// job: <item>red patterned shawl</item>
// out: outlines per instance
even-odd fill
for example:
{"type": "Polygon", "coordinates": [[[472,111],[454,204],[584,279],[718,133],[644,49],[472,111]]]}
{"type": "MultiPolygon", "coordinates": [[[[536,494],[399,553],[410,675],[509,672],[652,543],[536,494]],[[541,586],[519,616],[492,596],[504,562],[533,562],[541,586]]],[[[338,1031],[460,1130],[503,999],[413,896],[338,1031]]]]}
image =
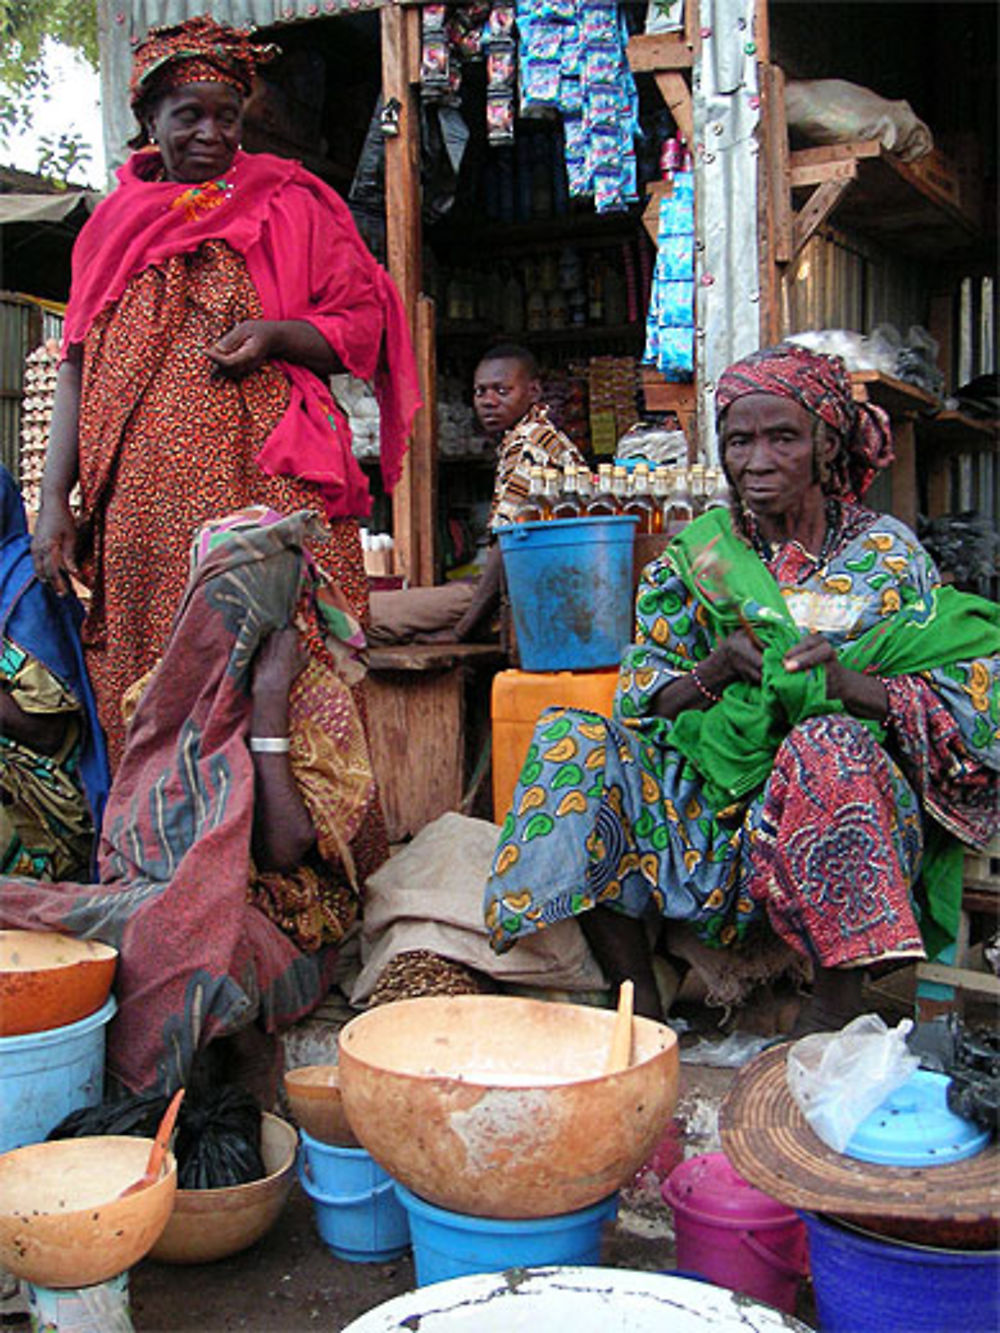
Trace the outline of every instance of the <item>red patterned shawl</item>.
{"type": "MultiPolygon", "coordinates": [[[[119,298],[132,276],[179,253],[193,252],[208,239],[223,239],[244,258],[267,320],[304,320],[317,327],[351,374],[374,382],[381,415],[381,468],[387,491],[400,479],[410,424],[420,403],[417,373],[405,311],[393,281],[367,250],[341,197],[298,163],[268,154],[239,153],[223,181],[195,186],[147,178],[160,164],[156,150],[134,154],[118,172],[120,186],[100,204],[81,232],[73,252],[73,279],[63,347],[82,342],[98,313],[119,298]]],[[[288,475],[319,484],[329,517],[367,516],[372,505],[368,484],[351,451],[349,423],[321,380],[306,367],[280,362],[291,386],[290,406],[256,458],[260,468],[272,475],[288,475]]]]}

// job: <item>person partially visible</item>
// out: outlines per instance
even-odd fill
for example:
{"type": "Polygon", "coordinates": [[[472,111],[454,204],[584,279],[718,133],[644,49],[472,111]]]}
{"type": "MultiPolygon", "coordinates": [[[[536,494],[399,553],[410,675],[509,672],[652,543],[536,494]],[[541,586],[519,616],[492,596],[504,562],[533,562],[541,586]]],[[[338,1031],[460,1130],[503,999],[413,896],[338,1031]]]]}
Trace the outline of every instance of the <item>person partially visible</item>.
{"type": "Polygon", "coordinates": [[[502,580],[502,557],[494,533],[498,527],[510,523],[529,490],[531,467],[588,466],[576,445],[550,421],[547,408],[542,402],[542,389],[537,362],[529,350],[514,344],[498,344],[486,352],[474,371],[473,398],[476,414],[487,435],[497,441],[496,470],[488,525],[492,537],[484,569],[469,604],[453,626],[436,634],[418,636],[418,641],[468,641],[486,630],[500,605],[502,580]]]}
{"type": "Polygon", "coordinates": [[[860,1012],[864,974],[936,952],[956,932],[961,894],[962,843],[984,848],[1000,823],[1000,606],[942,585],[933,562],[905,525],[860,503],[869,482],[893,457],[888,417],[872,404],[857,404],[843,361],[785,344],[746,357],[721,375],[716,396],[721,460],[734,497],[732,511],[711,510],[688,525],[644,571],[636,602],[636,643],[623,655],[613,720],[574,709],[548,710],[539,720],[498,845],[483,910],[497,951],[560,919],[576,915],[611,984],[633,978],[639,1012],[662,1014],[645,927],[678,921],[715,948],[752,951],[764,927],[812,965],[812,992],[797,1021],[797,1032],[838,1028],[860,1012]]]}
{"type": "Polygon", "coordinates": [[[79,638],[84,610],[73,592],[60,598],[36,576],[31,557],[28,526],[20,491],[8,470],[0,465],[0,872],[45,880],[88,876],[109,785],[107,754],[79,638]]]}
{"type": "Polygon", "coordinates": [[[191,547],[191,574],[161,661],[131,695],[129,738],[106,805],[96,884],[61,882],[45,885],[6,875],[0,881],[0,925],[63,931],[113,944],[120,954],[115,983],[118,1011],[108,1034],[108,1072],[130,1091],[171,1091],[203,1071],[246,1086],[269,1105],[279,1075],[276,1032],[311,1010],[326,994],[337,969],[340,946],[360,915],[361,878],[350,846],[378,795],[354,690],[363,672],[363,636],[342,595],[315,562],[310,550],[321,529],[309,510],[285,517],[258,505],[203,526],[191,547]]]}
{"type": "MultiPolygon", "coordinates": [[[[185,587],[189,543],[200,524],[250,504],[264,504],[285,515],[310,508],[324,516],[318,556],[363,622],[367,615],[367,587],[357,518],[370,510],[368,482],[352,454],[349,423],[329,392],[328,375],[343,369],[374,384],[380,407],[382,472],[387,491],[397,483],[419,392],[407,318],[395,286],[360,239],[347,205],[333,189],[293,160],[241,150],[244,108],[257,69],[275,50],[206,15],[150,32],[135,48],[129,98],[139,129],[115,190],[95,209],[74,246],[72,285],[34,544],[37,573],[60,592],[78,567],[92,595],[82,637],[114,767],[126,744],[119,708],[123,691],[157,661],[170,634],[173,611],[185,587]],[[82,522],[75,523],[67,498],[78,477],[82,499],[82,522]]],[[[372,832],[372,866],[386,853],[385,840],[372,832]]]]}

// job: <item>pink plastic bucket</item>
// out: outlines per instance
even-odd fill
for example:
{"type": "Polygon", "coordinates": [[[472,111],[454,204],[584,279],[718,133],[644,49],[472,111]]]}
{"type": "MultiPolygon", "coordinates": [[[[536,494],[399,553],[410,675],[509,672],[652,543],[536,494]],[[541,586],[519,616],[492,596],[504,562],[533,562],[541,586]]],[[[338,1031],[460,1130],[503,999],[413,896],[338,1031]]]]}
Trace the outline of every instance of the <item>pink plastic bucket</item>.
{"type": "Polygon", "coordinates": [[[795,1312],[799,1282],[808,1273],[808,1245],[805,1225],[795,1212],[752,1186],[736,1173],[722,1152],[692,1157],[674,1168],[662,1187],[662,1194],[675,1213],[677,1270],[699,1274],[717,1284],[738,1291],[791,1314],[795,1312]]]}

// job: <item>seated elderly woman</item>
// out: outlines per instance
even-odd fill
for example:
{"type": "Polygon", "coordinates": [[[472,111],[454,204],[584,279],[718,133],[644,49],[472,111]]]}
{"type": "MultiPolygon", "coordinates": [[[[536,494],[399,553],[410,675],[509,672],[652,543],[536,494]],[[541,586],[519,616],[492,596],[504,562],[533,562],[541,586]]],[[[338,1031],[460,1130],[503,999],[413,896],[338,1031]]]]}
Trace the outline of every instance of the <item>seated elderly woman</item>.
{"type": "Polygon", "coordinates": [[[115,987],[119,1008],[109,1030],[108,1070],[126,1089],[168,1091],[189,1080],[195,1060],[216,1037],[229,1039],[210,1048],[212,1072],[249,1087],[266,1101],[277,1080],[275,1030],[306,1013],[327,993],[340,943],[358,916],[358,896],[349,843],[377,796],[362,727],[350,687],[360,676],[360,633],[337,589],[323,578],[306,549],[314,524],[309,512],[284,517],[258,506],[202,527],[194,541],[189,582],[163,656],[139,696],[105,814],[98,861],[99,885],[39,884],[5,876],[0,882],[0,925],[60,930],[109,942],[121,951],[115,987]]]}
{"type": "Polygon", "coordinates": [[[95,842],[109,785],[108,762],[80,640],[83,609],[73,592],[60,597],[35,576],[25,513],[18,487],[6,468],[0,467],[0,772],[0,872],[47,880],[88,876],[95,842]]]}
{"type": "Polygon", "coordinates": [[[575,710],[549,710],[540,719],[500,839],[485,899],[486,920],[496,951],[561,918],[576,914],[611,982],[634,978],[637,1010],[660,1015],[644,917],[689,922],[708,944],[749,949],[762,921],[812,965],[813,991],[796,1024],[799,1032],[840,1026],[860,1010],[864,969],[934,952],[957,922],[962,842],[982,847],[997,827],[1000,607],[942,585],[931,560],[905,525],[858,502],[877,469],[892,460],[888,420],[878,407],[855,403],[842,361],[785,344],[752,355],[723,374],[716,392],[721,458],[733,496],[732,511],[712,510],[693,522],[645,569],[637,598],[637,641],[623,656],[613,721],[575,710]]]}

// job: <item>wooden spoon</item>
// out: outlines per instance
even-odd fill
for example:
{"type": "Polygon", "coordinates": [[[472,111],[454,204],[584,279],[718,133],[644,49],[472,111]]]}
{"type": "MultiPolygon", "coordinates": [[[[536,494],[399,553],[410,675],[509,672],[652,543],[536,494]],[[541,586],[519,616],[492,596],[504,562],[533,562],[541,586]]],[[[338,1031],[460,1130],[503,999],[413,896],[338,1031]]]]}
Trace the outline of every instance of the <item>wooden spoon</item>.
{"type": "Polygon", "coordinates": [[[621,983],[616,1018],[605,1073],[610,1074],[620,1072],[628,1068],[631,1062],[634,994],[634,983],[628,979],[621,983]]]}
{"type": "Polygon", "coordinates": [[[174,1126],[185,1089],[181,1087],[176,1091],[167,1108],[158,1127],[143,1176],[122,1190],[118,1197],[123,1198],[139,1191],[155,1183],[159,1178],[162,1164],[174,1126]]]}

